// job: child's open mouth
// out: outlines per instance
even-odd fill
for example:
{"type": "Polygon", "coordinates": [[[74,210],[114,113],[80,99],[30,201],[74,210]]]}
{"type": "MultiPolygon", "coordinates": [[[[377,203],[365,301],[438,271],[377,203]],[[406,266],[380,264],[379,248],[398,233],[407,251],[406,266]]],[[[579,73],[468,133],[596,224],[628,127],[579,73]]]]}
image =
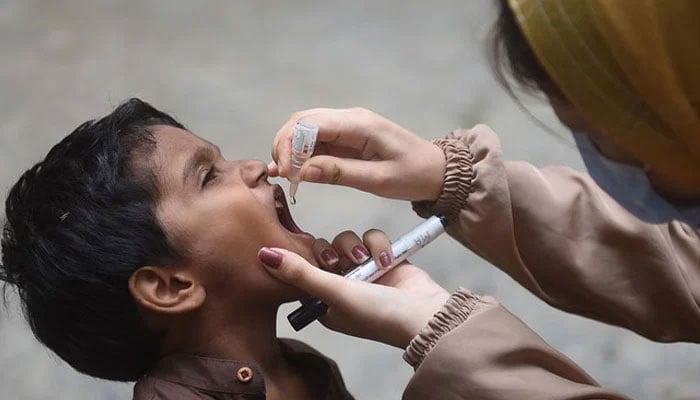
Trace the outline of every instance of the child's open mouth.
{"type": "Polygon", "coordinates": [[[293,233],[308,236],[312,236],[299,228],[293,219],[290,212],[284,191],[280,185],[274,185],[273,193],[277,215],[281,225],[287,230],[293,233]]]}

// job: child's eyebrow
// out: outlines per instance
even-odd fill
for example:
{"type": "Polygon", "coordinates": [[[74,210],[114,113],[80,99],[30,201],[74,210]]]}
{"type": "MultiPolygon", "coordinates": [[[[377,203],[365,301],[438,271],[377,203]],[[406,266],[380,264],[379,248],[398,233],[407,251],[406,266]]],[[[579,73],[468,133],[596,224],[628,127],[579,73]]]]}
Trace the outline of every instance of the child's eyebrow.
{"type": "Polygon", "coordinates": [[[198,147],[195,151],[189,158],[185,164],[183,170],[183,185],[187,183],[188,178],[194,173],[198,165],[205,161],[209,160],[213,160],[218,153],[218,149],[211,145],[204,146],[198,147]]]}

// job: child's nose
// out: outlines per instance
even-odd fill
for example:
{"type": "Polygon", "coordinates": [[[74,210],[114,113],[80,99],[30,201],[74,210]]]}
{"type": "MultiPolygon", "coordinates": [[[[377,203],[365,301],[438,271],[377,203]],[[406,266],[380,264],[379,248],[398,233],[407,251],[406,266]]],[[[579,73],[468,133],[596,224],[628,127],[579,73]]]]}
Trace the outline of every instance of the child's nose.
{"type": "Polygon", "coordinates": [[[258,160],[246,160],[241,162],[241,175],[246,185],[250,187],[254,187],[259,185],[267,180],[268,176],[268,168],[266,164],[262,161],[258,160]]]}

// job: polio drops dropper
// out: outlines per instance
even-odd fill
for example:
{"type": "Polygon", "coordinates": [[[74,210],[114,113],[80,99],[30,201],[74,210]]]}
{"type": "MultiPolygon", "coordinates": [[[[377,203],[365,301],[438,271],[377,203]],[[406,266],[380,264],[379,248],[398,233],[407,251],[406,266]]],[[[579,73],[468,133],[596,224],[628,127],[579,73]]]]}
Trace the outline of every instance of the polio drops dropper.
{"type": "Polygon", "coordinates": [[[295,126],[292,140],[291,171],[288,179],[290,182],[290,188],[289,190],[292,204],[296,204],[296,194],[300,180],[300,170],[303,165],[313,154],[319,129],[316,125],[306,122],[299,121],[295,126]]]}

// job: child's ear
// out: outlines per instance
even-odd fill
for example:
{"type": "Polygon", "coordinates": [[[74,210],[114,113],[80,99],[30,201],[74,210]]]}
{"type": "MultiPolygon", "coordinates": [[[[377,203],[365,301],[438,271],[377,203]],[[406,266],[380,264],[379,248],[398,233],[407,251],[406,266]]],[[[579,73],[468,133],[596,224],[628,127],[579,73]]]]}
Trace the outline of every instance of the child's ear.
{"type": "Polygon", "coordinates": [[[198,280],[187,271],[182,271],[177,268],[168,266],[162,267],[145,266],[138,269],[129,277],[129,289],[137,304],[151,311],[163,314],[181,314],[197,309],[203,304],[206,296],[205,290],[198,280]]]}

